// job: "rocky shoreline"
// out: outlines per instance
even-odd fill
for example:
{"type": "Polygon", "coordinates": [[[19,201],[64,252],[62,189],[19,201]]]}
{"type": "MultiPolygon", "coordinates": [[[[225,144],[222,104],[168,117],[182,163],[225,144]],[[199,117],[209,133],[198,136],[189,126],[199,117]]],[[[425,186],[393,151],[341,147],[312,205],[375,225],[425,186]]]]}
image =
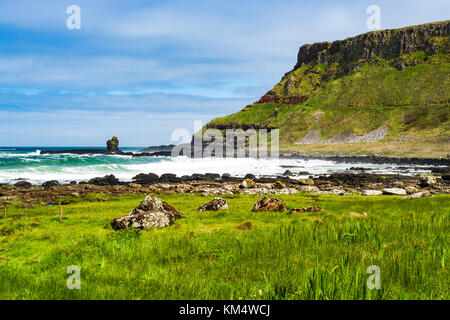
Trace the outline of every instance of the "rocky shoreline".
{"type": "Polygon", "coordinates": [[[177,193],[182,194],[200,194],[204,196],[234,194],[291,194],[300,193],[346,195],[398,195],[416,197],[438,194],[450,194],[450,175],[446,174],[439,176],[428,175],[412,176],[393,175],[338,173],[303,179],[292,179],[287,175],[274,178],[256,178],[252,173],[240,178],[233,177],[228,174],[194,174],[190,176],[177,177],[173,174],[164,174],[160,176],[151,173],[136,175],[132,182],[122,182],[112,175],[92,179],[87,182],[73,183],[61,185],[56,181],[49,181],[40,186],[34,186],[25,181],[20,181],[13,185],[0,185],[0,205],[8,205],[16,203],[22,203],[30,206],[43,205],[68,204],[80,199],[90,201],[105,201],[104,196],[117,196],[139,194],[177,193]]]}

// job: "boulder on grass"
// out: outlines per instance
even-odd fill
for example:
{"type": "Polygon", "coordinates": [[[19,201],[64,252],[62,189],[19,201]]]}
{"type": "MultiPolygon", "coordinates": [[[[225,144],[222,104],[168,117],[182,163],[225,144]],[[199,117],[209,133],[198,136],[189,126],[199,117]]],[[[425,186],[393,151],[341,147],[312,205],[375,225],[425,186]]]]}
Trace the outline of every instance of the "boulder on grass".
{"type": "Polygon", "coordinates": [[[150,227],[165,227],[174,223],[176,219],[185,218],[178,210],[169,204],[153,196],[148,196],[127,216],[115,219],[111,223],[114,230],[124,229],[130,227],[142,229],[150,227]]]}
{"type": "Polygon", "coordinates": [[[200,206],[197,210],[198,211],[210,211],[227,210],[228,208],[228,203],[225,199],[218,197],[215,198],[209,202],[200,206]]]}
{"type": "Polygon", "coordinates": [[[279,212],[286,211],[286,206],[284,202],[282,200],[269,197],[263,197],[256,202],[252,210],[253,212],[260,211],[277,211],[279,212]]]}

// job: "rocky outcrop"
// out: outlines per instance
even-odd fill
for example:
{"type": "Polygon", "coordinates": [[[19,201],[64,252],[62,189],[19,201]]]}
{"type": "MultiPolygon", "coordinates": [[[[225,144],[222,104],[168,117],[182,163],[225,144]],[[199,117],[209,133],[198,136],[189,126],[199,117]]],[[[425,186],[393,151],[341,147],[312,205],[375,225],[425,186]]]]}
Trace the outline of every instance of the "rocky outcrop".
{"type": "Polygon", "coordinates": [[[119,142],[118,138],[114,136],[113,138],[107,141],[107,151],[111,152],[115,152],[119,151],[118,145],[119,147],[119,142]]]}
{"type": "Polygon", "coordinates": [[[275,211],[279,212],[286,211],[287,209],[285,204],[282,200],[269,197],[264,197],[262,198],[256,202],[252,210],[253,212],[262,211],[275,211]]]}
{"type": "Polygon", "coordinates": [[[200,206],[197,210],[198,211],[212,211],[227,210],[228,208],[228,203],[225,199],[218,197],[216,198],[215,198],[209,202],[200,206]]]}
{"type": "Polygon", "coordinates": [[[148,196],[127,216],[115,219],[111,223],[111,225],[114,230],[124,229],[129,227],[141,229],[152,227],[165,227],[171,225],[178,219],[185,218],[178,210],[169,204],[153,196],[148,196]]]}
{"type": "Polygon", "coordinates": [[[369,59],[375,57],[390,58],[419,51],[423,51],[430,55],[442,52],[449,53],[449,47],[448,43],[437,41],[436,37],[444,37],[450,35],[450,21],[440,22],[407,27],[407,28],[378,31],[366,33],[358,36],[332,42],[323,42],[311,44],[307,44],[300,47],[296,64],[294,70],[306,64],[310,64],[314,65],[319,64],[343,63],[363,59],[369,59]]]}

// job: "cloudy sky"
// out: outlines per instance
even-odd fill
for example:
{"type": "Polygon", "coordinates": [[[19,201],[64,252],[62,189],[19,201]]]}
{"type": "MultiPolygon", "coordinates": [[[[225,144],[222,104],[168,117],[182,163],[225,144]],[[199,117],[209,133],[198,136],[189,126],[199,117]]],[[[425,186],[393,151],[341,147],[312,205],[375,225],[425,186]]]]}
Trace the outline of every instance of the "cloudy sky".
{"type": "Polygon", "coordinates": [[[449,19],[450,0],[322,1],[280,0],[74,0],[0,0],[0,146],[103,146],[106,139],[118,135],[122,146],[143,146],[171,143],[171,133],[179,127],[192,131],[194,119],[206,122],[215,117],[237,112],[246,105],[254,102],[280,80],[284,73],[292,69],[300,44],[341,39],[369,31],[366,25],[368,5],[376,4],[381,8],[381,25],[383,29],[449,19]],[[66,8],[71,5],[78,5],[81,10],[81,30],[68,30],[66,8]]]}

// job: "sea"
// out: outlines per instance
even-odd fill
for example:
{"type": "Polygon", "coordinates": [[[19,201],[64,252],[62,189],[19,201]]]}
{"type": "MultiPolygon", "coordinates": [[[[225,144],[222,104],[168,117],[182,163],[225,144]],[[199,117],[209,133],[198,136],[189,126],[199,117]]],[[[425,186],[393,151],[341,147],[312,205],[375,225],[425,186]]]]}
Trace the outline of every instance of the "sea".
{"type": "MultiPolygon", "coordinates": [[[[173,173],[180,177],[184,175],[190,175],[194,173],[228,173],[235,177],[242,177],[249,173],[253,174],[258,177],[274,177],[281,176],[287,169],[294,174],[293,179],[297,179],[334,173],[357,173],[362,171],[350,169],[354,168],[365,168],[367,173],[413,175],[431,172],[422,166],[418,169],[410,168],[406,169],[396,164],[340,163],[331,160],[315,159],[265,159],[243,158],[203,158],[199,159],[183,157],[136,157],[120,155],[79,155],[64,153],[60,154],[44,155],[42,151],[60,151],[78,149],[105,149],[100,147],[0,147],[0,184],[13,184],[20,180],[25,180],[38,185],[50,180],[55,180],[64,183],[87,181],[92,178],[112,174],[122,181],[128,182],[139,173],[154,173],[160,175],[167,173],[173,173]]],[[[144,147],[121,147],[122,152],[140,152],[144,147]]]]}

